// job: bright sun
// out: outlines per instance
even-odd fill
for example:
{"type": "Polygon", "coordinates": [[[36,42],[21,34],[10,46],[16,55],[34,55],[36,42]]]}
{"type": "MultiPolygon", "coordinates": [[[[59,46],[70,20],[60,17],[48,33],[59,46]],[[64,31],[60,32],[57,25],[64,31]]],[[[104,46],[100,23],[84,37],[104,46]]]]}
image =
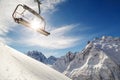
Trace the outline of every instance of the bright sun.
{"type": "Polygon", "coordinates": [[[44,29],[44,21],[43,21],[40,19],[38,19],[34,18],[31,22],[31,27],[35,30],[40,29],[44,29]]]}

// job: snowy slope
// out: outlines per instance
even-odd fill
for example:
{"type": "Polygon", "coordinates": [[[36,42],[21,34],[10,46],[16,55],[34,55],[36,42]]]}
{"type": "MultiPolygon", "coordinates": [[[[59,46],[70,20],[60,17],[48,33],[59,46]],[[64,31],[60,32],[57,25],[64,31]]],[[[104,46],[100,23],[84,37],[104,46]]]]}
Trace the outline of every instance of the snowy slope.
{"type": "MultiPolygon", "coordinates": [[[[69,63],[68,64],[67,68],[63,71],[61,72],[65,74],[66,74],[66,75],[74,80],[120,80],[120,38],[107,37],[103,36],[102,38],[97,38],[89,43],[82,52],[81,52],[77,54],[76,55],[74,59],[69,63]]],[[[59,63],[56,63],[56,65],[52,65],[54,66],[52,67],[56,67],[57,64],[58,68],[55,70],[61,71],[61,67],[63,66],[58,65],[61,61],[57,61],[59,63]]]]}
{"type": "Polygon", "coordinates": [[[115,38],[111,37],[107,37],[103,36],[101,40],[99,39],[94,41],[94,45],[100,49],[104,52],[107,53],[105,54],[111,58],[113,59],[111,60],[114,60],[119,66],[120,64],[120,38],[118,37],[115,38]]]}
{"type": "Polygon", "coordinates": [[[2,43],[0,43],[0,62],[1,60],[0,65],[0,80],[70,80],[70,79],[66,77],[62,74],[52,69],[44,64],[37,61],[21,53],[20,52],[13,49],[2,43]]]}

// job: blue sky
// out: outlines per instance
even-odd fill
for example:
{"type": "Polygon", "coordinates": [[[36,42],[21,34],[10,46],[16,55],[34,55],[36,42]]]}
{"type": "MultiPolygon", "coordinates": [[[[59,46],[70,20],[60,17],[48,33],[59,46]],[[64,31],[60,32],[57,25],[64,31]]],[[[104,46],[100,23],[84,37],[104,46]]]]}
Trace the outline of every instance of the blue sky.
{"type": "Polygon", "coordinates": [[[6,4],[6,0],[1,0],[0,5],[1,8],[4,8],[0,10],[0,26],[1,24],[0,31],[0,40],[14,48],[20,51],[25,53],[30,50],[36,50],[40,51],[47,56],[53,55],[58,57],[62,55],[63,55],[69,51],[76,52],[80,51],[84,48],[87,43],[88,40],[92,40],[94,39],[92,38],[104,36],[102,35],[111,36],[120,37],[120,10],[120,1],[118,0],[55,0],[43,0],[42,9],[42,14],[41,14],[45,19],[47,23],[46,30],[52,33],[51,34],[50,36],[46,37],[37,33],[36,32],[17,24],[12,20],[11,15],[14,9],[19,2],[22,3],[26,4],[35,9],[37,9],[36,4],[33,4],[31,0],[22,0],[12,1],[6,4]],[[9,4],[9,8],[4,6],[9,4]]]}

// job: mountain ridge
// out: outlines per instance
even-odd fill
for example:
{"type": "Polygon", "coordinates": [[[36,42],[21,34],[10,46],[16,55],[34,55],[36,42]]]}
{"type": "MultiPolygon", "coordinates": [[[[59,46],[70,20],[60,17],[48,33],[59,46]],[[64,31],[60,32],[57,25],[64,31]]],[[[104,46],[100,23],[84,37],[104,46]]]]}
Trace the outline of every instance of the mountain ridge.
{"type": "Polygon", "coordinates": [[[51,65],[59,58],[57,58],[53,56],[48,57],[48,58],[41,52],[36,50],[36,52],[34,49],[33,51],[29,51],[25,54],[28,56],[34,58],[34,59],[39,61],[45,64],[51,65]]]}
{"type": "Polygon", "coordinates": [[[77,53],[75,57],[71,62],[67,63],[66,69],[65,67],[63,71],[62,69],[61,71],[62,67],[61,65],[58,65],[63,62],[65,62],[60,59],[56,62],[55,63],[54,65],[53,63],[53,68],[61,72],[69,77],[74,80],[119,80],[120,78],[120,66],[119,62],[120,64],[120,58],[119,60],[120,54],[120,38],[118,37],[116,37],[104,36],[101,38],[96,38],[92,41],[90,41],[87,45],[81,52],[77,53]]]}

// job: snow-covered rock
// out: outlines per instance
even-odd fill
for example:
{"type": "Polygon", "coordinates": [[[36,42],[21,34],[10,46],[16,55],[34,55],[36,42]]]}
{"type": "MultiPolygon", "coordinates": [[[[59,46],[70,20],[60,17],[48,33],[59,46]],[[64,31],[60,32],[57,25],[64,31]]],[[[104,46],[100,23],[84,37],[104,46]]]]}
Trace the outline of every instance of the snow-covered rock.
{"type": "Polygon", "coordinates": [[[51,56],[47,58],[46,59],[46,55],[45,57],[41,52],[37,51],[33,51],[35,50],[31,51],[28,51],[27,54],[28,56],[33,58],[43,63],[51,65],[59,58],[53,57],[55,56],[51,56]]]}
{"type": "Polygon", "coordinates": [[[47,64],[47,59],[41,52],[35,51],[28,51],[27,55],[37,60],[46,64],[47,64]]]}
{"type": "MultiPolygon", "coordinates": [[[[81,52],[77,54],[76,55],[74,59],[69,63],[68,64],[67,68],[65,68],[62,72],[62,73],[66,74],[66,75],[74,80],[120,80],[120,38],[118,37],[112,38],[114,37],[108,37],[104,36],[101,38],[97,38],[90,42],[89,43],[82,52],[81,52]]],[[[59,69],[55,69],[57,70],[61,72],[62,71],[60,69],[64,67],[60,65],[57,65],[59,69]]],[[[55,65],[52,66],[56,67],[55,65]]],[[[59,64],[58,62],[57,64],[59,64]]]]}
{"type": "Polygon", "coordinates": [[[63,56],[56,61],[53,65],[52,67],[60,72],[64,72],[67,68],[70,62],[74,59],[76,54],[72,53],[73,52],[69,52],[64,56],[63,56]]]}
{"type": "Polygon", "coordinates": [[[22,53],[18,52],[20,51],[15,50],[4,44],[4,45],[0,43],[0,62],[1,60],[0,65],[0,80],[72,80],[68,78],[67,77],[60,73],[55,70],[54,70],[46,65],[31,58],[22,53]]]}
{"type": "Polygon", "coordinates": [[[53,57],[55,56],[51,56],[47,58],[47,64],[53,65],[57,60],[59,58],[53,57]]]}

